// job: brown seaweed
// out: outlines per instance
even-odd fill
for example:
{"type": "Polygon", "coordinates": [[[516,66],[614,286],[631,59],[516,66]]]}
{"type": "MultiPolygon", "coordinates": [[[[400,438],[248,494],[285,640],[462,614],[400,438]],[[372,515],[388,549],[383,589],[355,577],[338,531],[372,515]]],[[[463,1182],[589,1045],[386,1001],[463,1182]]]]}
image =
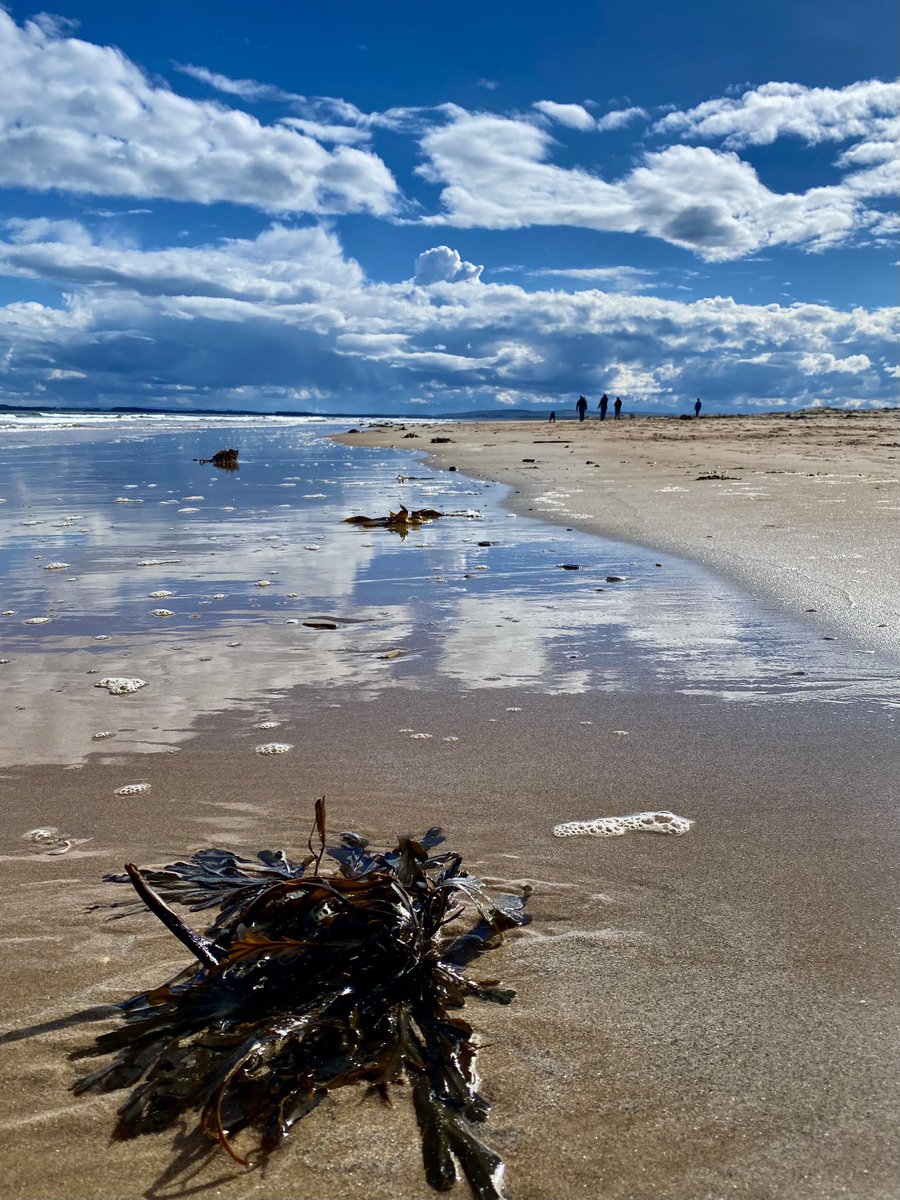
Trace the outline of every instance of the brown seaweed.
{"type": "Polygon", "coordinates": [[[119,1140],[172,1127],[189,1112],[199,1112],[200,1127],[242,1165],[257,1166],[334,1089],[360,1082],[385,1099],[405,1079],[409,1084],[421,1136],[425,1175],[432,1189],[450,1189],[460,1167],[478,1200],[499,1200],[503,1161],[475,1135],[490,1107],[478,1090],[472,1025],[454,1013],[470,997],[508,1004],[516,994],[493,980],[475,982],[461,968],[501,941],[504,930],[525,923],[524,896],[489,896],[453,852],[432,853],[445,839],[437,827],[417,839],[402,835],[393,849],[378,853],[357,833],[342,833],[334,846],[326,845],[324,798],[316,803],[315,848],[298,862],[280,852],[260,851],[254,861],[221,849],[207,849],[164,868],[140,870],[131,863],[114,881],[132,883],[140,899],[113,904],[122,916],[148,906],[189,949],[196,961],[167,983],[121,1003],[122,1024],[73,1057],[115,1057],[73,1085],[76,1093],[133,1089],[118,1114],[114,1135],[119,1140]],[[195,911],[219,910],[205,935],[198,934],[171,909],[170,903],[195,911]],[[326,854],[335,867],[329,874],[321,870],[326,854]]]}
{"type": "Polygon", "coordinates": [[[372,517],[361,515],[352,516],[344,519],[344,523],[354,525],[365,529],[380,528],[387,528],[405,537],[411,529],[417,528],[444,515],[440,511],[432,509],[409,510],[401,504],[397,512],[392,511],[385,517],[372,517]]]}

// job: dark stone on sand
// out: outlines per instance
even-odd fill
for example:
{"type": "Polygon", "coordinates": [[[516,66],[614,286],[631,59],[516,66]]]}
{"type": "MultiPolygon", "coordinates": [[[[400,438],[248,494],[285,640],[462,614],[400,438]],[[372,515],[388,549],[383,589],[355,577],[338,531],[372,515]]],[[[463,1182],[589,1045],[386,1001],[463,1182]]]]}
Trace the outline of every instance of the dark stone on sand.
{"type": "Polygon", "coordinates": [[[626,581],[626,577],[619,575],[607,575],[606,578],[606,582],[611,583],[617,583],[626,581]]]}
{"type": "Polygon", "coordinates": [[[431,443],[434,444],[451,443],[453,439],[446,437],[431,437],[431,443]]]}
{"type": "Polygon", "coordinates": [[[310,621],[304,621],[303,625],[310,628],[322,630],[336,630],[340,627],[337,623],[330,621],[312,620],[310,621]]]}
{"type": "Polygon", "coordinates": [[[560,564],[560,568],[564,570],[572,571],[576,571],[580,569],[580,564],[562,563],[564,564],[560,564]]]}
{"type": "Polygon", "coordinates": [[[455,466],[450,466],[446,469],[451,472],[455,472],[457,471],[457,467],[455,466]]]}

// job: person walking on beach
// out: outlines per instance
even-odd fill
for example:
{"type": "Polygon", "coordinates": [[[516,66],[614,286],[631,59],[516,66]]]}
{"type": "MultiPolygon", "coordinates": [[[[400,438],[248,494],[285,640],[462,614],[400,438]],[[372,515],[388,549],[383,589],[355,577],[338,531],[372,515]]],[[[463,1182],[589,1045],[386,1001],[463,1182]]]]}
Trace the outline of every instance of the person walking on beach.
{"type": "Polygon", "coordinates": [[[549,423],[556,423],[556,416],[555,411],[551,411],[548,419],[549,423]]]}
{"type": "Polygon", "coordinates": [[[622,401],[620,397],[616,397],[614,404],[614,420],[619,420],[620,418],[622,406],[622,401]]]}
{"type": "Polygon", "coordinates": [[[578,413],[578,418],[580,422],[584,421],[587,408],[587,402],[584,396],[581,394],[576,404],[576,409],[578,413]]]}
{"type": "Polygon", "coordinates": [[[698,397],[694,405],[694,410],[695,418],[699,418],[702,406],[701,401],[698,397]]]}
{"type": "Polygon", "coordinates": [[[605,420],[606,415],[609,403],[608,395],[604,393],[602,396],[598,406],[599,408],[601,421],[605,420]]]}

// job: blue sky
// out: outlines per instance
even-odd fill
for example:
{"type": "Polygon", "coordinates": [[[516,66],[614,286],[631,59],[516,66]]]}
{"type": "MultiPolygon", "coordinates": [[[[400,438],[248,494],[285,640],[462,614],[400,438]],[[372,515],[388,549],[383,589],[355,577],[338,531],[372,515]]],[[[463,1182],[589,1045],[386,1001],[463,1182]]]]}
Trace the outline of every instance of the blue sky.
{"type": "Polygon", "coordinates": [[[701,394],[706,411],[751,411],[815,404],[878,406],[898,402],[897,215],[900,84],[897,80],[898,12],[894,0],[872,0],[852,12],[834,0],[566,3],[456,3],[451,7],[349,1],[340,5],[153,0],[153,4],[72,3],[51,15],[15,2],[0,12],[0,403],[432,414],[500,407],[557,408],[607,390],[641,411],[678,412],[701,394]]]}

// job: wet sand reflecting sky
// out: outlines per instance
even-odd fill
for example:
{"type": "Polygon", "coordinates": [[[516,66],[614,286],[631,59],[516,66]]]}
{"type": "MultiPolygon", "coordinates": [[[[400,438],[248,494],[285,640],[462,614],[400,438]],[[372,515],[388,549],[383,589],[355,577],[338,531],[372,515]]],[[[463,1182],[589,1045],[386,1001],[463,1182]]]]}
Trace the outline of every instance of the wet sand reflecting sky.
{"type": "Polygon", "coordinates": [[[0,674],[5,702],[3,763],[52,762],[75,765],[99,749],[94,733],[113,732],[101,752],[173,748],[189,736],[199,718],[240,707],[263,720],[292,688],[306,686],[375,699],[385,688],[523,688],[547,692],[689,692],[753,702],[865,699],[876,705],[897,702],[893,672],[869,653],[839,647],[692,565],[636,548],[510,515],[502,507],[503,488],[424,468],[410,453],[350,449],[327,438],[347,425],[320,421],[255,419],[238,422],[124,418],[61,430],[37,419],[0,432],[0,674]],[[382,515],[401,504],[456,513],[400,537],[385,529],[364,530],[341,524],[350,514],[382,515]],[[149,685],[133,695],[114,697],[94,685],[105,676],[139,676],[149,685]],[[226,472],[193,461],[230,445],[240,448],[240,471],[226,472]],[[303,623],[318,618],[333,621],[337,629],[316,629],[303,623]]]}

